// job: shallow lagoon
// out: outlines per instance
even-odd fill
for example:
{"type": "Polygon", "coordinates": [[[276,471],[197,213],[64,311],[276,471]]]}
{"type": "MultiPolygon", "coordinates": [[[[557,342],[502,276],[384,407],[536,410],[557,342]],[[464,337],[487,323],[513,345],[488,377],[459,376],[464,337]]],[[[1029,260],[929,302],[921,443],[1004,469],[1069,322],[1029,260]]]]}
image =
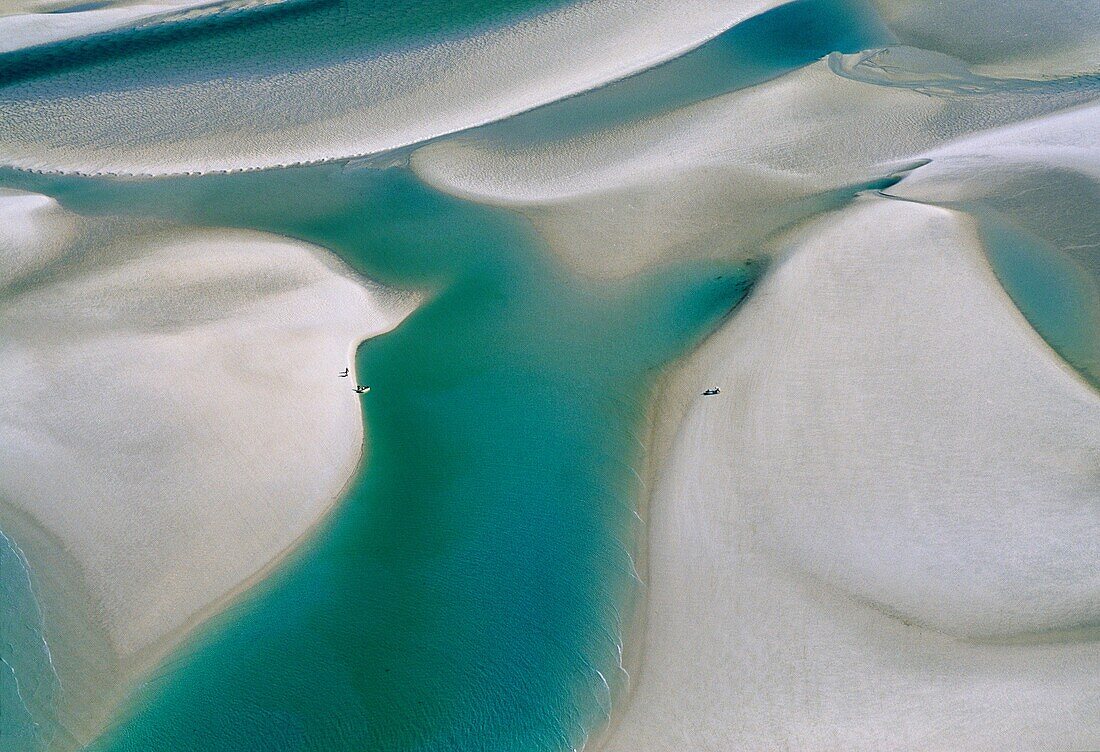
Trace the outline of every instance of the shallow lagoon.
{"type": "Polygon", "coordinates": [[[306,239],[334,250],[351,267],[388,283],[434,290],[430,301],[392,333],[364,343],[356,356],[359,381],[373,387],[362,399],[368,438],[364,463],[345,496],[320,529],[269,578],[206,626],[137,692],[118,726],[92,750],[359,750],[570,749],[602,724],[626,678],[620,654],[639,582],[633,559],[642,533],[636,511],[644,413],[660,367],[698,341],[745,295],[753,271],[734,265],[694,265],[658,270],[642,280],[599,284],[573,277],[555,265],[526,224],[509,215],[442,196],[421,186],[407,171],[329,167],[157,181],[32,180],[71,209],[86,213],[133,213],[195,224],[252,227],[306,239]]]}
{"type": "MultiPolygon", "coordinates": [[[[188,225],[252,228],[304,239],[333,251],[353,270],[394,286],[430,290],[429,302],[395,331],[361,345],[357,359],[358,380],[374,387],[362,400],[367,439],[364,463],[326,522],[267,579],[203,627],[133,694],[95,750],[535,750],[576,748],[606,721],[613,697],[628,684],[621,651],[642,586],[636,562],[645,532],[638,515],[646,413],[661,369],[702,339],[742,298],[755,271],[723,262],[660,268],[632,281],[596,283],[561,269],[527,225],[512,215],[448,198],[422,186],[405,171],[330,164],[313,168],[153,181],[90,180],[3,174],[0,183],[43,191],[79,213],[129,214],[188,225]]],[[[226,14],[148,30],[0,57],[0,80],[13,100],[286,72],[447,36],[553,5],[519,2],[468,4],[444,24],[436,2],[416,4],[406,27],[368,24],[376,9],[384,21],[389,4],[292,2],[250,16],[226,14]]],[[[779,76],[827,53],[885,45],[893,38],[860,2],[800,0],[739,24],[693,52],[635,77],[485,127],[477,135],[514,142],[562,139],[616,126],[779,76]]],[[[1045,267],[1045,251],[987,231],[990,257],[1006,288],[1040,334],[1084,372],[1072,349],[1096,343],[1082,313],[1096,297],[1061,267],[1045,267]]],[[[30,751],[46,743],[33,724],[49,719],[52,688],[0,733],[30,751]]],[[[30,589],[18,593],[17,628],[38,623],[30,589]]],[[[20,647],[30,664],[17,671],[45,676],[47,652],[20,647]]],[[[810,207],[821,212],[847,200],[855,188],[847,188],[810,207]]],[[[16,692],[6,672],[0,692],[16,692]]],[[[881,189],[894,178],[859,187],[881,189]]]]}
{"type": "Polygon", "coordinates": [[[1094,386],[1100,388],[1100,291],[1097,280],[1079,263],[1058,249],[1032,236],[985,206],[968,207],[979,220],[983,241],[991,266],[1008,294],[1037,333],[1069,364],[1094,386]]]}

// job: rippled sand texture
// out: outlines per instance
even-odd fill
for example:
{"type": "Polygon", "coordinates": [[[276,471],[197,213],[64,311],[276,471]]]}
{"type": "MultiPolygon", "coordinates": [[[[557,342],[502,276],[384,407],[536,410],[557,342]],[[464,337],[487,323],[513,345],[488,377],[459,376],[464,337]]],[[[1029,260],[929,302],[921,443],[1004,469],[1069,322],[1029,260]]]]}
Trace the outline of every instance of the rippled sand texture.
{"type": "Polygon", "coordinates": [[[650,584],[644,672],[607,748],[616,750],[701,748],[882,749],[1086,749],[1096,744],[1099,655],[1096,639],[1100,397],[1048,351],[1004,293],[981,256],[976,224],[956,212],[875,198],[803,228],[739,315],[704,347],[672,384],[679,394],[702,382],[737,391],[741,399],[692,403],[676,429],[651,502],[650,584]]]}
{"type": "MultiPolygon", "coordinates": [[[[208,0],[156,0],[152,2],[118,5],[108,2],[66,2],[62,0],[15,0],[0,8],[0,53],[43,45],[148,23],[159,22],[186,14],[190,7],[212,5],[208,0]]],[[[214,3],[214,5],[230,5],[230,3],[214,3]]]]}
{"type": "MultiPolygon", "coordinates": [[[[764,0],[728,0],[671,5],[660,0],[574,2],[545,15],[461,37],[446,33],[457,6],[442,3],[408,4],[410,17],[425,15],[420,25],[365,0],[343,3],[319,2],[249,25],[218,24],[216,19],[189,22],[177,35],[160,24],[110,43],[72,43],[64,61],[87,59],[56,84],[47,64],[32,49],[0,59],[0,82],[11,81],[0,101],[5,127],[0,140],[0,163],[22,167],[94,173],[157,174],[276,166],[376,153],[501,118],[633,73],[696,45],[766,5],[764,0]],[[119,54],[118,45],[163,35],[164,43],[140,44],[119,54]]],[[[469,23],[484,22],[483,16],[539,5],[531,0],[472,3],[469,23]]]]}
{"type": "Polygon", "coordinates": [[[201,628],[123,704],[114,726],[91,749],[233,750],[250,738],[270,749],[407,749],[427,739],[433,749],[578,747],[607,717],[627,675],[623,646],[634,596],[638,433],[655,373],[662,363],[695,343],[742,298],[755,272],[734,263],[676,265],[621,285],[594,285],[563,272],[516,218],[431,192],[406,172],[332,167],[157,181],[29,180],[77,211],[142,216],[169,214],[192,223],[242,226],[321,243],[360,271],[373,270],[387,281],[444,286],[395,331],[360,347],[355,366],[359,380],[374,387],[361,404],[370,433],[369,454],[335,511],[270,576],[201,628]],[[272,199],[289,195],[300,198],[290,205],[272,199]]]}
{"type": "Polygon", "coordinates": [[[454,750],[1071,750],[1100,748],[1100,17],[1093,0],[718,0],[490,0],[474,3],[299,0],[80,4],[19,0],[0,19],[0,617],[0,728],[4,750],[184,750],[289,749],[454,750]],[[388,383],[362,403],[333,372],[334,363],[388,383]]]}
{"type": "MultiPolygon", "coordinates": [[[[357,282],[310,247],[257,233],[186,231],[156,223],[81,218],[41,195],[12,193],[0,198],[9,222],[2,248],[6,259],[0,358],[7,397],[0,411],[0,436],[5,448],[0,463],[0,497],[41,525],[41,533],[75,561],[88,610],[80,641],[91,664],[71,667],[80,683],[96,672],[107,678],[159,656],[185,626],[256,573],[314,523],[338,495],[358,461],[363,434],[354,395],[332,376],[350,361],[355,341],[393,328],[414,305],[416,300],[357,282]]],[[[87,686],[71,700],[93,699],[87,686]]]]}
{"type": "Polygon", "coordinates": [[[965,5],[956,19],[945,11],[930,49],[919,49],[893,7],[880,16],[903,45],[833,56],[771,81],[561,143],[527,137],[510,120],[414,152],[412,167],[435,186],[523,211],[570,263],[595,276],[618,276],[662,258],[770,254],[777,260],[740,313],[675,377],[665,393],[662,449],[650,505],[649,589],[641,675],[606,741],[610,750],[745,749],[1072,749],[1093,747],[1100,738],[1097,634],[1100,548],[1100,398],[1095,390],[1098,289],[1096,228],[1097,84],[1095,22],[1076,25],[1055,65],[1041,62],[1056,48],[1024,44],[1024,37],[1058,31],[1021,26],[990,42],[989,55],[962,58],[948,25],[975,22],[965,5]],[[789,223],[830,208],[875,180],[903,178],[885,193],[957,208],[953,211],[867,197],[788,231],[789,223]],[[714,383],[737,395],[726,401],[688,396],[714,383]]]}

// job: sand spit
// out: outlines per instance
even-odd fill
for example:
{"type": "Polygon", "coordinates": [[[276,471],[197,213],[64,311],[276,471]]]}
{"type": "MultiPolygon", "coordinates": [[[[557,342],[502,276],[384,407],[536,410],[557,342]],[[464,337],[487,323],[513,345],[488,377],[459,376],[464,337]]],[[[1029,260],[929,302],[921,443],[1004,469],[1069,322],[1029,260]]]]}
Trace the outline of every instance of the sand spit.
{"type": "Polygon", "coordinates": [[[43,195],[0,188],[0,248],[3,252],[3,264],[0,268],[0,287],[4,287],[46,265],[63,255],[65,247],[71,243],[77,233],[78,219],[62,209],[56,200],[43,195]]]}
{"type": "MultiPolygon", "coordinates": [[[[698,749],[992,750],[1079,749],[1098,747],[1100,554],[1100,397],[1039,338],[993,276],[973,217],[932,204],[972,204],[1007,214],[1060,251],[1096,264],[1097,194],[1096,106],[1075,107],[1097,95],[1095,23],[1072,1],[1040,14],[969,0],[942,8],[906,0],[875,0],[902,45],[829,58],[765,83],[575,139],[519,138],[505,118],[653,66],[778,3],[769,0],[591,1],[474,36],[300,70],[112,88],[110,74],[85,91],[58,76],[0,89],[0,163],[27,169],[93,173],[154,174],[252,169],[376,153],[438,139],[405,155],[422,179],[455,195],[521,211],[570,267],[596,277],[622,277],[677,258],[778,256],[745,306],[668,382],[656,431],[644,611],[625,651],[632,692],[595,748],[626,752],[698,749]],[[909,172],[886,196],[853,195],[909,172]]],[[[188,628],[291,546],[327,509],[356,464],[363,435],[357,399],[336,372],[351,360],[354,342],[394,327],[417,302],[348,276],[314,248],[253,232],[215,232],[75,217],[42,195],[3,191],[0,195],[0,527],[34,539],[25,548],[92,607],[86,618],[124,674],[148,665],[188,628]]]]}
{"type": "Polygon", "coordinates": [[[1024,0],[1014,3],[1005,3],[998,0],[957,0],[947,3],[930,0],[871,0],[901,42],[946,53],[967,60],[984,72],[1042,77],[1080,73],[1095,73],[1100,66],[1100,20],[1094,0],[1024,0]]]}
{"type": "MultiPolygon", "coordinates": [[[[661,116],[564,142],[521,141],[503,124],[431,143],[413,153],[411,163],[417,174],[436,187],[466,198],[515,208],[527,215],[569,264],[595,276],[623,276],[657,260],[705,254],[757,253],[763,238],[799,218],[828,207],[840,191],[915,165],[921,152],[952,138],[1078,103],[1093,95],[1088,89],[984,78],[985,90],[967,98],[929,85],[913,88],[911,73],[919,72],[927,83],[944,74],[946,56],[907,48],[860,55],[836,55],[763,84],[691,105],[661,116]],[[892,78],[882,72],[886,62],[892,63],[892,78]]],[[[956,61],[951,75],[966,68],[956,61]]]]}
{"type": "Polygon", "coordinates": [[[1091,748],[1100,742],[1100,725],[1092,711],[1100,700],[1100,645],[1083,629],[1098,622],[1100,525],[1097,459],[1100,454],[1100,399],[1049,351],[1008,299],[984,261],[972,221],[957,212],[882,198],[866,198],[804,227],[734,318],[687,363],[667,389],[670,414],[662,428],[671,443],[650,504],[649,582],[643,666],[620,718],[602,749],[656,752],[689,749],[1014,750],[1091,748]],[[724,388],[719,398],[690,397],[714,383],[724,388]],[[683,422],[674,406],[687,400],[683,422]]]}
{"type": "Polygon", "coordinates": [[[1012,217],[1013,221],[1067,254],[1076,257],[1100,278],[1100,261],[1096,261],[1100,228],[1100,142],[1096,137],[1096,124],[1100,116],[1100,104],[1089,104],[969,136],[942,145],[921,154],[931,162],[887,191],[891,195],[932,203],[965,204],[981,203],[1012,217]]]}
{"type": "Polygon", "coordinates": [[[0,90],[0,164],[27,169],[98,174],[158,174],[220,171],[299,164],[376,153],[490,122],[600,85],[644,69],[697,46],[738,21],[775,5],[774,0],[740,0],[673,2],[666,0],[588,0],[475,36],[293,71],[192,82],[152,82],[146,87],[73,94],[62,78],[55,94],[48,81],[34,81],[0,90]]]}
{"type": "Polygon", "coordinates": [[[994,195],[1003,191],[1006,181],[1042,168],[1076,172],[1095,181],[1100,181],[1100,142],[1096,137],[1096,123],[1100,115],[1100,104],[1092,103],[964,137],[930,150],[921,155],[933,161],[889,193],[921,200],[933,197],[941,201],[962,201],[994,195]],[[974,167],[980,163],[983,168],[981,175],[976,175],[974,167]]]}
{"type": "Polygon", "coordinates": [[[395,327],[417,301],[345,274],[315,248],[254,232],[154,228],[113,220],[87,220],[68,214],[44,197],[14,193],[0,198],[0,207],[37,229],[27,235],[60,253],[31,257],[19,235],[4,237],[0,253],[21,263],[23,273],[6,281],[0,337],[0,501],[0,520],[40,528],[38,554],[75,561],[96,628],[104,631],[119,665],[156,658],[187,624],[273,560],[316,522],[335,500],[359,460],[363,431],[358,398],[338,372],[351,364],[357,342],[395,327]]]}
{"type": "MultiPolygon", "coordinates": [[[[1010,300],[987,264],[974,222],[961,213],[876,196],[810,223],[779,244],[775,236],[800,219],[841,205],[873,180],[916,169],[893,190],[901,195],[927,178],[936,194],[937,159],[971,153],[957,173],[993,166],[1009,150],[968,134],[1031,134],[1035,123],[1061,124],[1050,132],[1088,139],[1090,111],[1065,109],[1094,97],[1094,87],[982,75],[946,55],[910,48],[888,48],[855,55],[836,55],[772,81],[584,138],[546,143],[517,137],[506,122],[435,142],[413,152],[410,165],[427,182],[462,197],[521,210],[571,267],[598,277],[626,276],[658,262],[700,256],[752,256],[781,249],[781,259],[727,326],[671,381],[656,443],[658,471],[650,509],[648,604],[633,636],[641,660],[612,725],[592,746],[622,752],[694,749],[1067,749],[1097,746],[1100,729],[1089,713],[1100,700],[1096,627],[1100,397],[1051,351],[1010,300]],[[697,397],[715,383],[724,389],[718,398],[697,397]]],[[[1051,134],[1064,162],[1083,144],[1051,134]]]]}
{"type": "MultiPolygon", "coordinates": [[[[23,11],[0,15],[0,53],[51,43],[125,27],[140,22],[147,22],[159,16],[198,6],[212,5],[211,0],[154,0],[153,2],[133,3],[108,3],[85,10],[64,11],[65,6],[56,2],[31,3],[17,9],[23,11]]],[[[80,3],[69,3],[76,7],[80,3]]]]}
{"type": "Polygon", "coordinates": [[[1095,384],[1100,383],[1100,144],[1095,135],[1100,108],[1095,103],[964,138],[930,150],[924,156],[932,161],[889,190],[888,194],[933,204],[961,207],[1020,238],[1006,249],[1010,255],[1021,245],[1037,249],[1034,269],[1007,269],[1012,278],[1007,285],[1012,293],[1014,285],[1026,293],[1056,272],[1062,277],[1061,293],[1031,293],[1032,305],[1021,306],[1033,319],[1041,315],[1040,330],[1056,329],[1055,340],[1062,340],[1062,352],[1095,384]]]}

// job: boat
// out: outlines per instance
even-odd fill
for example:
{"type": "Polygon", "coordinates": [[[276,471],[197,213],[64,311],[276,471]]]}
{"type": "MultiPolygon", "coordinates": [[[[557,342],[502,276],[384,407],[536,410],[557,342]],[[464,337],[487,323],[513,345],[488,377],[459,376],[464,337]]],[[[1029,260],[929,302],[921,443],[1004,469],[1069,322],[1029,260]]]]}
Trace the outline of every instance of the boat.
{"type": "Polygon", "coordinates": [[[710,396],[720,394],[720,390],[718,387],[714,387],[705,390],[701,393],[705,396],[710,396]]]}

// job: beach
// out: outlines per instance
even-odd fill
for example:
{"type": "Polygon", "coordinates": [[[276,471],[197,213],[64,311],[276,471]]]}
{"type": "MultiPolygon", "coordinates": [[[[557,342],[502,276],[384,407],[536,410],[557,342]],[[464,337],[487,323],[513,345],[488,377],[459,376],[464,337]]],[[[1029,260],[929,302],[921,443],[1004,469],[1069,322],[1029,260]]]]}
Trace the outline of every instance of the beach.
{"type": "Polygon", "coordinates": [[[1009,11],[987,0],[943,6],[921,0],[725,0],[402,2],[21,3],[0,19],[0,269],[0,594],[0,699],[19,710],[0,722],[0,745],[18,752],[282,752],[802,750],[1080,750],[1100,743],[1097,631],[1100,547],[1100,281],[1096,133],[1100,29],[1085,2],[1052,0],[1009,11]]]}
{"type": "MultiPolygon", "coordinates": [[[[6,284],[15,293],[5,302],[3,359],[5,375],[3,490],[0,495],[37,555],[66,562],[46,571],[71,573],[66,584],[45,587],[46,592],[70,592],[54,609],[79,613],[90,645],[73,650],[94,666],[71,665],[66,676],[97,673],[124,684],[159,660],[192,627],[290,548],[331,507],[360,460],[364,431],[350,383],[336,377],[350,362],[358,340],[392,329],[416,304],[415,296],[396,294],[355,277],[316,249],[260,234],[169,233],[77,217],[42,196],[17,194],[3,200],[29,228],[7,240],[15,258],[33,255],[22,240],[52,243],[56,259],[38,255],[6,284]],[[278,351],[278,371],[271,371],[271,346],[278,351]],[[172,279],[170,288],[150,284],[157,278],[172,279]]],[[[87,694],[92,705],[112,698],[87,694]]]]}
{"type": "Polygon", "coordinates": [[[976,750],[1085,745],[1094,732],[1076,722],[1097,697],[1081,689],[1095,671],[1096,652],[1080,631],[1093,621],[1090,570],[1095,551],[1095,482],[1087,468],[1095,441],[1097,396],[1047,350],[1000,290],[980,255],[955,251],[973,245],[974,229],[951,212],[869,198],[829,222],[833,227],[778,262],[737,317],[697,352],[668,387],[683,396],[715,383],[741,400],[693,397],[685,419],[671,415],[673,438],[650,499],[648,599],[642,672],[604,749],[678,749],[684,745],[789,746],[802,749],[954,748],[963,736],[976,750]],[[941,258],[898,257],[905,222],[917,222],[941,244],[941,258]],[[968,397],[965,378],[949,366],[951,342],[977,336],[964,349],[967,363],[980,351],[992,360],[974,366],[971,384],[981,385],[981,398],[968,397]],[[876,266],[869,250],[881,237],[860,246],[874,214],[891,214],[898,236],[876,266]],[[980,332],[936,319],[948,312],[952,286],[988,322],[980,332]],[[891,277],[904,287],[913,307],[884,311],[871,301],[887,299],[891,277]],[[1020,400],[1023,384],[1039,383],[1037,371],[1062,391],[1020,400]],[[987,449],[968,465],[951,465],[959,445],[987,449]],[[988,392],[990,374],[1003,383],[1012,400],[988,392]],[[930,349],[925,369],[908,368],[916,351],[930,349]],[[958,680],[972,671],[984,675],[979,689],[958,680]],[[764,328],[751,326],[756,314],[778,317],[764,328]],[[847,302],[831,313],[818,295],[847,302]],[[935,441],[915,439],[921,430],[935,434],[935,441]],[[761,341],[760,331],[775,331],[775,340],[761,341]],[[785,429],[773,422],[781,404],[785,429]],[[1047,571],[1033,568],[1036,561],[1053,562],[1047,571]]]}

